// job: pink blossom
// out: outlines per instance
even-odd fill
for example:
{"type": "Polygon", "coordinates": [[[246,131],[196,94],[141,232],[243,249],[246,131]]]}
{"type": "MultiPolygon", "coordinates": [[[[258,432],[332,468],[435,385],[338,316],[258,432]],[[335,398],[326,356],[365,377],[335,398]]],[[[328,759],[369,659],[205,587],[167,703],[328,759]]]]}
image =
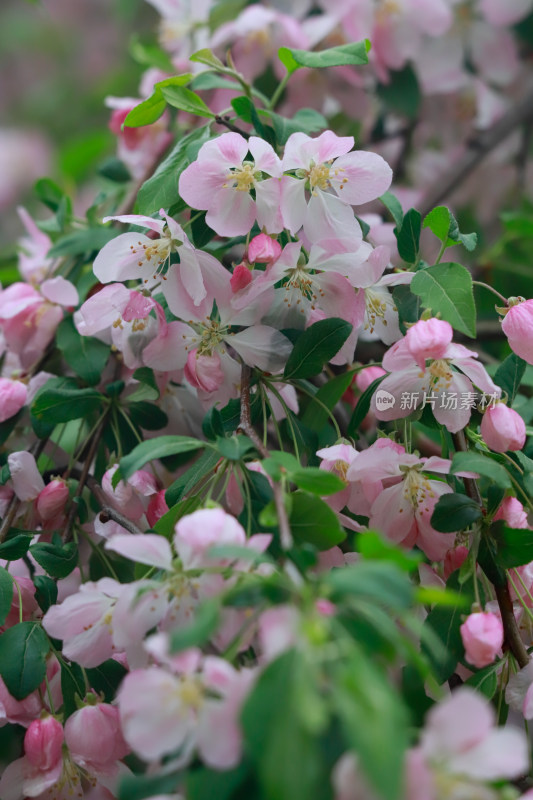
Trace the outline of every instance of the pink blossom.
{"type": "Polygon", "coordinates": [[[468,615],[466,620],[460,627],[461,636],[465,650],[466,661],[478,668],[482,668],[492,663],[503,644],[504,634],[501,618],[495,614],[479,612],[468,615]]]}
{"type": "Polygon", "coordinates": [[[197,348],[188,352],[187,361],[184,370],[184,375],[191,385],[205,392],[210,393],[216,392],[224,381],[224,374],[221,367],[221,361],[220,357],[216,352],[211,355],[200,355],[197,348]]]}
{"type": "Polygon", "coordinates": [[[408,351],[412,355],[420,369],[424,370],[426,359],[438,359],[443,357],[453,338],[453,331],[452,327],[448,322],[433,318],[426,320],[420,320],[414,325],[408,329],[405,340],[408,351]]]}
{"type": "MultiPolygon", "coordinates": [[[[471,405],[462,402],[462,397],[475,397],[473,383],[485,393],[494,398],[501,397],[501,390],[491,379],[482,365],[476,360],[477,354],[463,346],[451,343],[444,349],[441,340],[435,339],[435,347],[419,352],[418,359],[424,351],[427,363],[421,368],[409,348],[409,340],[406,336],[391,347],[382,360],[383,368],[390,373],[380,384],[379,391],[372,396],[371,410],[379,420],[391,420],[406,417],[428,397],[432,397],[432,408],[434,417],[453,434],[467,425],[471,415],[471,405]],[[376,401],[379,392],[388,392],[395,401],[383,408],[378,408],[376,401]],[[401,403],[403,393],[413,397],[413,402],[401,403]]],[[[422,320],[408,330],[416,332],[410,337],[417,336],[417,326],[421,325],[422,320]]]]}
{"type": "Polygon", "coordinates": [[[27,399],[27,388],[22,382],[6,378],[0,377],[0,423],[12,417],[20,411],[26,403],[27,399]]]}
{"type": "Polygon", "coordinates": [[[174,540],[176,550],[181,559],[185,569],[195,569],[221,563],[220,559],[216,561],[210,559],[206,554],[210,547],[217,545],[231,545],[246,546],[246,535],[244,530],[235,518],[220,508],[212,508],[210,509],[201,509],[184,517],[177,522],[175,529],[176,533],[174,540]]]}
{"type": "Polygon", "coordinates": [[[440,782],[448,782],[453,776],[454,784],[463,797],[473,797],[479,785],[499,780],[516,778],[527,772],[529,765],[529,749],[525,732],[511,726],[495,727],[495,712],[487,700],[469,688],[462,687],[429,711],[418,748],[410,751],[411,762],[408,766],[408,797],[431,797],[429,786],[434,794],[440,782]],[[422,779],[428,787],[428,794],[417,794],[417,786],[422,779]]]}
{"type": "Polygon", "coordinates": [[[65,726],[65,739],[72,758],[78,765],[90,770],[103,771],[128,754],[129,748],[123,738],[120,724],[118,708],[103,702],[95,705],[87,705],[79,709],[67,719],[65,726]]]}
{"type": "Polygon", "coordinates": [[[444,560],[444,576],[446,580],[455,571],[460,568],[468,556],[469,552],[468,548],[464,545],[460,545],[450,550],[446,553],[444,560]]]}
{"type": "Polygon", "coordinates": [[[314,139],[303,133],[293,133],[286,143],[282,165],[283,173],[291,172],[295,175],[285,175],[282,181],[281,210],[285,226],[294,234],[305,224],[309,229],[314,223],[315,217],[320,216],[319,197],[333,212],[336,198],[349,205],[360,205],[378,197],[389,188],[392,178],[392,170],[382,157],[372,152],[361,151],[349,152],[355,143],[353,137],[338,137],[331,131],[325,131],[314,139]],[[311,195],[309,205],[306,199],[306,188],[311,195]]]}
{"type": "Polygon", "coordinates": [[[63,511],[69,495],[69,491],[68,486],[64,480],[57,478],[49,482],[40,492],[35,503],[36,510],[42,522],[47,522],[53,519],[63,511]]]}
{"type": "Polygon", "coordinates": [[[260,234],[252,239],[248,247],[248,259],[250,263],[270,263],[278,258],[282,251],[281,246],[277,240],[265,234],[260,234]]]}
{"type": "Polygon", "coordinates": [[[9,692],[1,676],[0,677],[0,727],[8,723],[21,725],[27,728],[39,715],[43,708],[42,701],[37,690],[31,693],[21,701],[15,699],[9,692]]]}
{"type": "Polygon", "coordinates": [[[481,424],[481,433],[487,445],[496,452],[516,451],[523,448],[526,438],[526,428],[524,420],[518,413],[503,403],[489,404],[483,416],[481,424]]]}
{"type": "Polygon", "coordinates": [[[146,513],[146,517],[149,525],[152,529],[157,522],[169,509],[165,497],[165,490],[162,489],[151,496],[146,513]]]}
{"type": "Polygon", "coordinates": [[[102,283],[132,279],[142,280],[144,285],[150,288],[156,283],[161,282],[161,288],[172,312],[179,315],[182,305],[176,306],[174,298],[184,291],[197,308],[206,297],[207,293],[205,282],[212,275],[220,280],[223,270],[219,262],[210,254],[195,249],[179,224],[161,209],[159,213],[162,219],[157,220],[141,215],[125,215],[104,218],[104,222],[114,220],[149,229],[156,235],[152,237],[138,233],[125,233],[113,239],[104,246],[94,261],[93,272],[102,283]],[[177,252],[179,259],[179,264],[170,264],[170,255],[177,252]]]}
{"type": "Polygon", "coordinates": [[[239,236],[249,232],[255,220],[270,233],[279,233],[283,227],[279,212],[279,179],[281,175],[281,164],[272,147],[260,138],[252,136],[247,140],[238,133],[228,132],[202,146],[195,161],[181,173],[179,180],[179,194],[193,208],[207,210],[206,223],[221,236],[239,236]],[[256,197],[255,202],[250,194],[251,189],[255,189],[256,197]],[[274,177],[263,180],[262,172],[274,177]],[[249,150],[253,160],[245,159],[249,150]]]}
{"type": "Polygon", "coordinates": [[[25,754],[30,764],[40,770],[45,771],[53,769],[62,758],[62,745],[64,738],[63,726],[53,716],[46,716],[31,723],[26,732],[24,739],[24,746],[25,754]]]}
{"type": "Polygon", "coordinates": [[[509,526],[513,528],[523,529],[529,527],[528,523],[527,514],[522,504],[517,498],[509,496],[504,498],[494,517],[494,521],[501,520],[506,521],[509,526]]]}
{"type": "Polygon", "coordinates": [[[37,466],[34,456],[30,453],[26,451],[17,451],[9,454],[7,461],[10,472],[11,483],[14,491],[18,498],[23,501],[34,500],[44,488],[44,482],[37,466]]]}
{"type": "Polygon", "coordinates": [[[533,364],[533,299],[511,305],[504,318],[502,324],[502,329],[508,339],[509,344],[511,348],[519,357],[524,359],[528,364],[533,364]]]}

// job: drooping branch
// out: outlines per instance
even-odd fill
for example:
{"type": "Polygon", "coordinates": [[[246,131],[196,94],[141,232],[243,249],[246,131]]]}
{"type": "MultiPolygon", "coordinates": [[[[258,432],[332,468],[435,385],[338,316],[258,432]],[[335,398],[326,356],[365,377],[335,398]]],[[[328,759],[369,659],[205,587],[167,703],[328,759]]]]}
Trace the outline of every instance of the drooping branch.
{"type": "MultiPolygon", "coordinates": [[[[506,644],[521,668],[525,667],[529,662],[529,656],[520,634],[514,613],[513,605],[507,581],[504,585],[494,585],[495,592],[501,616],[506,644]]],[[[482,507],[482,500],[476,480],[471,478],[463,478],[466,494],[482,507]]],[[[468,448],[464,432],[462,430],[452,436],[456,450],[467,453],[468,448]]]]}
{"type": "Polygon", "coordinates": [[[419,208],[420,212],[424,215],[458,189],[489,153],[493,150],[518,128],[522,125],[526,125],[533,120],[533,92],[531,92],[519,103],[511,109],[488,130],[471,138],[467,145],[466,153],[454,164],[450,168],[441,180],[437,181],[424,198],[419,208]]]}
{"type": "MultiPolygon", "coordinates": [[[[270,454],[252,425],[251,416],[250,389],[251,368],[243,363],[241,374],[241,398],[240,421],[237,431],[246,435],[253,443],[257,450],[264,458],[268,458],[270,454]]],[[[283,498],[283,490],[280,482],[274,481],[273,488],[275,506],[278,519],[281,543],[286,550],[292,546],[293,539],[283,498]]]]}

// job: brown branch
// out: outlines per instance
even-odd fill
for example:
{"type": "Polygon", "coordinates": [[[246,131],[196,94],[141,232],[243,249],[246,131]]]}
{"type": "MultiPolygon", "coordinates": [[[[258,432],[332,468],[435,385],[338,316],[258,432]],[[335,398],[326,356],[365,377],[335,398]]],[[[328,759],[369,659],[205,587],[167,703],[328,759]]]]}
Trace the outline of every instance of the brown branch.
{"type": "MultiPolygon", "coordinates": [[[[270,454],[263,442],[253,427],[251,420],[250,388],[251,368],[243,363],[241,374],[241,406],[240,421],[236,432],[241,432],[249,438],[263,458],[269,458],[270,454]]],[[[289,549],[293,543],[293,539],[283,498],[283,490],[281,484],[274,480],[273,485],[274,501],[278,518],[281,543],[284,549],[289,549]]]]}
{"type": "MultiPolygon", "coordinates": [[[[529,655],[520,635],[514,612],[512,601],[507,581],[504,585],[494,585],[495,592],[502,620],[505,641],[521,669],[529,663],[529,655]]],[[[482,507],[482,500],[476,480],[469,478],[463,478],[467,495],[482,507]]],[[[463,429],[452,436],[456,450],[467,453],[468,448],[464,432],[463,429]]]]}
{"type": "Polygon", "coordinates": [[[518,104],[486,131],[471,138],[467,145],[466,151],[461,159],[454,164],[450,168],[427,194],[419,207],[419,211],[424,215],[458,189],[490,152],[494,149],[519,127],[533,120],[533,92],[531,92],[518,104]]]}
{"type": "Polygon", "coordinates": [[[247,139],[250,139],[250,134],[235,125],[231,122],[229,117],[216,115],[215,122],[220,125],[225,127],[229,130],[237,133],[247,139]]]}

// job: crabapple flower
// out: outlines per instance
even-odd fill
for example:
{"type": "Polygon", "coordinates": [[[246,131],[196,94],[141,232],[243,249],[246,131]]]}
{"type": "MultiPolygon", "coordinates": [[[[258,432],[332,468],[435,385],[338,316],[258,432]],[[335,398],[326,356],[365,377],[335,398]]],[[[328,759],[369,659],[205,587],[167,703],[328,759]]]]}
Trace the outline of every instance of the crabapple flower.
{"type": "Polygon", "coordinates": [[[473,383],[485,393],[496,399],[501,396],[501,388],[494,383],[482,365],[476,360],[477,354],[463,346],[451,343],[443,344],[449,338],[449,324],[440,320],[420,320],[409,329],[409,335],[394,344],[384,356],[381,366],[390,373],[381,383],[378,390],[392,394],[394,402],[381,409],[376,404],[376,393],[372,396],[371,409],[377,419],[388,421],[405,417],[427,399],[432,406],[434,418],[454,434],[466,426],[471,416],[471,405],[461,401],[463,397],[475,399],[473,383]],[[407,393],[413,402],[402,402],[402,393],[407,393]]]}
{"type": "Polygon", "coordinates": [[[484,612],[469,614],[466,620],[460,627],[460,631],[465,651],[466,661],[479,669],[489,665],[494,661],[503,644],[504,634],[501,618],[495,614],[484,612]]]}
{"type": "Polygon", "coordinates": [[[17,282],[0,291],[0,328],[3,332],[5,341],[9,349],[18,356],[23,369],[29,369],[41,356],[52,339],[59,324],[63,318],[63,307],[75,307],[78,303],[78,292],[74,285],[61,276],[44,280],[40,287],[40,291],[28,284],[17,282]]]}
{"type": "Polygon", "coordinates": [[[41,770],[51,770],[62,758],[62,745],[64,738],[64,732],[61,723],[51,716],[32,721],[27,730],[24,739],[24,750],[29,763],[41,770]]]}
{"type": "Polygon", "coordinates": [[[123,738],[118,709],[114,706],[104,702],[84,706],[73,713],[67,720],[65,724],[65,738],[71,756],[78,765],[92,771],[105,772],[131,751],[123,738]]]}
{"type": "Polygon", "coordinates": [[[517,451],[523,448],[526,438],[526,426],[522,417],[515,411],[502,403],[489,404],[483,416],[481,424],[481,433],[487,445],[496,452],[517,451]]]}
{"type": "Polygon", "coordinates": [[[51,481],[42,489],[36,499],[35,506],[38,516],[43,523],[50,522],[59,516],[64,509],[69,496],[69,491],[67,483],[59,477],[51,481]]]}
{"type": "Polygon", "coordinates": [[[529,749],[525,732],[511,726],[495,727],[495,713],[489,702],[471,689],[462,686],[448,698],[435,706],[429,711],[419,745],[408,752],[407,775],[407,797],[437,797],[439,784],[449,787],[449,796],[462,797],[487,796],[478,794],[482,785],[499,780],[516,778],[527,772],[529,765],[529,749]],[[420,784],[427,786],[425,795],[420,793],[420,784]]]}
{"type": "Polygon", "coordinates": [[[130,233],[121,234],[113,239],[104,246],[94,261],[93,270],[97,278],[103,283],[133,279],[140,279],[148,288],[160,281],[162,290],[172,312],[179,315],[181,307],[174,304],[174,298],[184,291],[190,298],[196,307],[206,298],[207,292],[204,280],[211,272],[220,275],[222,267],[214,257],[193,247],[181,226],[161,209],[159,213],[162,219],[157,220],[141,215],[124,215],[103,218],[104,223],[113,220],[149,229],[156,235],[152,238],[144,234],[130,233]],[[171,257],[174,253],[178,255],[179,263],[171,265],[171,257]]]}
{"type": "Polygon", "coordinates": [[[22,382],[15,380],[11,380],[7,378],[0,377],[0,423],[1,423],[17,414],[20,410],[26,404],[28,391],[26,386],[22,382]]]}
{"type": "Polygon", "coordinates": [[[294,234],[305,224],[306,228],[312,228],[316,217],[320,217],[322,209],[319,199],[334,213],[336,198],[349,205],[358,205],[374,200],[389,189],[392,179],[392,170],[382,157],[372,152],[360,151],[350,152],[354,144],[353,136],[339,137],[331,131],[325,131],[314,139],[301,132],[293,133],[287,141],[282,162],[283,173],[294,173],[284,176],[281,183],[281,212],[285,226],[294,234]],[[310,194],[309,203],[306,198],[306,191],[310,194]]]}
{"type": "MultiPolygon", "coordinates": [[[[426,473],[434,472],[448,474],[452,461],[437,457],[420,457],[390,448],[386,459],[382,449],[374,445],[359,454],[349,467],[346,474],[347,480],[361,482],[364,491],[369,495],[369,488],[374,495],[369,514],[369,526],[382,531],[389,539],[406,547],[419,546],[431,560],[441,560],[453,544],[455,533],[438,533],[431,525],[431,517],[437,501],[443,495],[453,491],[447,483],[429,478],[426,473]]],[[[469,477],[476,476],[472,473],[461,473],[469,477]]]]}
{"type": "Polygon", "coordinates": [[[180,749],[184,764],[190,762],[195,748],[206,764],[216,769],[230,769],[240,761],[242,736],[239,723],[240,710],[255,677],[251,669],[236,670],[227,662],[219,658],[209,656],[202,660],[199,650],[184,651],[171,661],[173,672],[156,666],[143,670],[134,670],[125,677],[118,694],[118,703],[125,739],[137,754],[149,763],[180,749]]]}
{"type": "Polygon", "coordinates": [[[206,223],[220,236],[240,236],[248,233],[256,219],[260,227],[271,233],[280,233],[283,227],[279,211],[279,199],[281,171],[281,162],[271,146],[261,139],[253,136],[247,140],[238,133],[228,132],[204,144],[198,154],[198,158],[183,171],[179,179],[179,194],[191,208],[207,210],[206,223]],[[253,189],[256,196],[254,200],[249,192],[253,189]],[[250,151],[253,161],[245,158],[250,151]],[[272,177],[263,180],[263,173],[272,177]]]}
{"type": "Polygon", "coordinates": [[[8,454],[7,462],[9,467],[11,483],[14,491],[18,498],[22,501],[34,500],[45,487],[44,482],[37,466],[34,456],[30,453],[26,451],[19,451],[8,454]]]}
{"type": "Polygon", "coordinates": [[[529,528],[527,514],[522,504],[517,498],[509,496],[504,498],[494,517],[494,521],[501,520],[505,520],[510,527],[515,528],[529,528]]]}
{"type": "Polygon", "coordinates": [[[519,357],[524,359],[528,364],[533,364],[533,299],[520,302],[523,298],[517,298],[518,302],[514,304],[508,309],[502,322],[502,329],[507,337],[510,347],[519,357]]]}

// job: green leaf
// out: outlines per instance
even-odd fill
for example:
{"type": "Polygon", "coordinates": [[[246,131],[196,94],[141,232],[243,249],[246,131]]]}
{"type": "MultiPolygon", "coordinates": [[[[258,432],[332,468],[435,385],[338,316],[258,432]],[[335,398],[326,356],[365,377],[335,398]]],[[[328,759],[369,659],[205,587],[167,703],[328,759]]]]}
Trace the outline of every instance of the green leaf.
{"type": "Polygon", "coordinates": [[[33,535],[32,533],[16,533],[15,535],[7,539],[0,544],[0,558],[10,561],[17,560],[23,557],[28,551],[33,535]]]}
{"type": "Polygon", "coordinates": [[[172,774],[156,775],[140,775],[128,774],[121,777],[118,786],[118,800],[143,800],[146,798],[152,798],[157,795],[175,795],[175,793],[181,785],[181,776],[177,772],[172,774]]]}
{"type": "Polygon", "coordinates": [[[312,494],[301,491],[296,491],[291,496],[291,506],[289,520],[290,528],[294,537],[297,542],[304,542],[312,544],[320,550],[326,550],[338,544],[346,538],[346,534],[339,522],[337,515],[325,502],[312,494]]]}
{"type": "Polygon", "coordinates": [[[353,372],[348,371],[331,379],[323,385],[309,402],[302,417],[302,422],[311,429],[318,432],[321,431],[328,422],[329,416],[326,409],[333,410],[351,384],[354,376],[353,372]]]}
{"type": "Polygon", "coordinates": [[[329,495],[343,490],[347,484],[334,473],[315,467],[307,467],[291,472],[289,475],[290,480],[303,490],[321,496],[329,495]]]}
{"type": "Polygon", "coordinates": [[[498,561],[503,569],[508,569],[524,565],[533,561],[533,537],[528,529],[514,529],[506,526],[501,520],[491,525],[491,535],[496,540],[498,561]]]}
{"type": "Polygon", "coordinates": [[[138,401],[142,400],[151,401],[158,399],[160,396],[160,392],[156,382],[153,370],[147,367],[142,367],[135,370],[132,376],[133,378],[141,383],[141,386],[136,389],[132,394],[128,395],[128,401],[138,401]]]}
{"type": "Polygon", "coordinates": [[[463,530],[471,525],[482,517],[482,511],[479,505],[476,501],[465,495],[453,493],[441,495],[435,507],[431,519],[431,526],[436,530],[445,533],[450,533],[463,530]]]}
{"type": "Polygon", "coordinates": [[[11,609],[13,602],[13,580],[9,572],[4,567],[0,567],[0,626],[4,624],[5,620],[11,609]]]}
{"type": "Polygon", "coordinates": [[[514,400],[521,383],[526,367],[526,362],[514,353],[511,353],[501,364],[496,371],[494,378],[494,382],[503,389],[507,396],[509,406],[511,406],[514,400]]]}
{"type": "Polygon", "coordinates": [[[462,234],[459,230],[458,224],[454,216],[448,208],[444,206],[438,206],[428,213],[424,220],[423,227],[429,227],[439,240],[448,247],[458,244],[462,244],[468,251],[472,251],[476,247],[478,237],[476,233],[466,234],[462,234]]]}
{"type": "Polygon", "coordinates": [[[496,693],[498,686],[498,674],[502,666],[501,660],[497,660],[496,662],[482,669],[477,671],[465,681],[465,685],[471,687],[480,693],[484,695],[487,699],[491,700],[496,693]]]}
{"type": "Polygon", "coordinates": [[[129,127],[134,128],[149,125],[154,123],[162,116],[166,109],[167,103],[161,92],[156,92],[147,99],[136,106],[129,112],[124,121],[124,127],[129,127]]]}
{"type": "Polygon", "coordinates": [[[63,700],[63,713],[66,719],[78,710],[78,703],[85,697],[86,689],[84,677],[82,669],[77,664],[73,663],[68,664],[63,661],[61,663],[61,689],[63,700]]]}
{"type": "Polygon", "coordinates": [[[347,432],[349,436],[353,437],[357,433],[362,422],[368,413],[370,406],[372,397],[377,388],[385,376],[383,375],[374,380],[367,388],[359,398],[349,423],[347,432]]]}
{"type": "Polygon", "coordinates": [[[95,227],[73,232],[59,238],[49,251],[48,258],[56,258],[73,255],[85,255],[89,257],[91,253],[98,251],[106,244],[118,235],[118,229],[109,227],[95,227]]]}
{"type": "Polygon", "coordinates": [[[0,673],[8,690],[16,700],[22,700],[38,687],[44,679],[46,674],[46,657],[50,648],[49,640],[39,623],[29,621],[17,624],[0,634],[0,673]]]}
{"type": "Polygon", "coordinates": [[[358,535],[357,540],[357,549],[363,558],[374,561],[381,560],[392,563],[402,570],[409,573],[414,571],[423,559],[422,554],[415,551],[409,551],[391,542],[376,531],[369,530],[358,535]]]}
{"type": "Polygon", "coordinates": [[[332,598],[340,600],[347,595],[351,595],[364,598],[394,611],[411,608],[413,602],[414,590],[408,576],[393,563],[383,560],[377,561],[365,560],[340,569],[333,570],[325,576],[325,581],[330,589],[332,598]]]}
{"type": "Polygon", "coordinates": [[[290,118],[284,117],[272,111],[261,110],[259,113],[269,117],[272,121],[277,141],[280,145],[285,144],[290,135],[296,132],[303,132],[307,134],[315,133],[326,128],[328,123],[324,116],[314,109],[308,108],[304,108],[299,110],[290,118]]]}
{"type": "Polygon", "coordinates": [[[453,459],[450,474],[454,474],[464,471],[469,471],[477,473],[488,478],[502,488],[511,488],[511,479],[506,469],[489,456],[487,456],[474,452],[455,452],[453,459]]]}
{"type": "MultiPolygon", "coordinates": [[[[249,767],[246,763],[242,763],[234,769],[221,771],[202,767],[198,769],[188,769],[185,776],[186,796],[188,800],[206,800],[210,798],[218,800],[237,800],[236,792],[249,774],[249,767]]],[[[251,798],[252,794],[242,795],[242,800],[246,797],[251,798]]]]}
{"type": "Polygon", "coordinates": [[[378,199],[384,204],[391,214],[398,229],[401,228],[403,220],[403,210],[400,202],[392,192],[387,191],[378,199]]]}
{"type": "Polygon", "coordinates": [[[39,606],[44,614],[53,605],[57,603],[58,590],[56,582],[49,577],[44,575],[37,575],[32,579],[36,589],[35,593],[35,597],[39,606]]]}
{"type": "Polygon", "coordinates": [[[52,378],[38,391],[31,407],[31,412],[37,419],[45,422],[58,424],[70,420],[88,417],[94,412],[101,411],[104,407],[104,398],[96,389],[88,388],[79,388],[74,380],[69,378],[52,378]]]}
{"type": "Polygon", "coordinates": [[[241,461],[245,455],[255,448],[253,442],[246,436],[234,434],[232,437],[223,437],[217,436],[215,446],[222,457],[232,461],[241,461]]]}
{"type": "Polygon", "coordinates": [[[222,61],[208,48],[204,48],[192,54],[188,59],[192,62],[204,64],[215,69],[226,69],[222,61]]]}
{"type": "Polygon", "coordinates": [[[145,401],[139,401],[135,402],[128,402],[127,407],[130,416],[133,422],[140,427],[146,430],[160,430],[168,425],[168,418],[166,413],[158,406],[152,403],[145,401]]]}
{"type": "Polygon", "coordinates": [[[352,331],[352,325],[346,321],[339,318],[327,318],[313,324],[304,331],[297,341],[287,361],[283,375],[286,380],[312,377],[320,373],[324,364],[336,355],[352,331]]]}
{"type": "Polygon", "coordinates": [[[115,700],[117,691],[120,684],[127,673],[127,671],[123,665],[113,659],[108,659],[98,666],[93,668],[86,668],[86,672],[89,685],[98,692],[103,694],[106,702],[110,703],[115,700]]]}
{"type": "Polygon", "coordinates": [[[170,653],[176,653],[191,647],[199,647],[205,645],[211,638],[217,630],[220,620],[220,611],[219,602],[214,599],[203,602],[195,611],[193,619],[191,623],[175,629],[170,633],[169,642],[169,649],[170,653]]]}
{"type": "Polygon", "coordinates": [[[264,800],[322,800],[329,797],[327,773],[322,754],[320,741],[306,719],[306,708],[321,702],[318,690],[309,674],[310,670],[301,653],[291,649],[265,667],[245,703],[241,716],[246,748],[258,769],[264,800]]]}
{"type": "MultiPolygon", "coordinates": [[[[428,656],[437,679],[441,684],[453,674],[458,661],[464,656],[464,649],[460,632],[460,628],[465,607],[458,604],[454,606],[437,604],[429,613],[424,623],[422,641],[421,640],[422,651],[428,656]],[[425,636],[429,629],[430,637],[425,636]]],[[[471,581],[459,584],[459,571],[455,571],[447,582],[447,587],[466,598],[465,605],[470,604],[472,599],[469,585],[471,581]]]]}
{"type": "Polygon", "coordinates": [[[194,92],[184,87],[174,86],[168,86],[161,89],[163,96],[169,105],[184,111],[198,116],[214,118],[215,114],[211,111],[203,100],[194,92]]]}
{"type": "Polygon", "coordinates": [[[140,469],[148,462],[168,456],[175,455],[180,453],[191,452],[206,447],[206,443],[191,437],[172,435],[157,437],[140,443],[127,455],[122,458],[120,462],[120,475],[119,480],[126,480],[136,471],[140,469]]]}
{"type": "Polygon", "coordinates": [[[389,111],[405,116],[410,120],[415,120],[418,115],[421,99],[421,93],[419,83],[415,72],[412,66],[408,65],[403,69],[399,71],[389,70],[388,75],[388,82],[385,84],[378,84],[376,92],[389,111]]]}
{"type": "Polygon", "coordinates": [[[430,309],[435,315],[439,313],[442,318],[447,321],[457,330],[472,338],[476,336],[476,310],[473,296],[472,279],[468,270],[463,266],[457,263],[450,262],[436,265],[419,271],[415,275],[410,285],[411,291],[420,297],[425,308],[430,309]]]}
{"type": "Polygon", "coordinates": [[[138,213],[150,216],[163,208],[167,209],[178,200],[178,180],[181,173],[194,158],[190,157],[188,148],[200,146],[210,138],[210,130],[208,125],[199,128],[179,140],[173,149],[157,168],[153,175],[141,186],[137,198],[136,208],[138,213]]]}
{"type": "Polygon", "coordinates": [[[218,452],[212,449],[208,449],[203,453],[200,456],[189,469],[173,482],[166,492],[165,497],[168,507],[174,506],[183,496],[188,494],[196,485],[199,481],[212,471],[220,460],[220,456],[218,452]]]}
{"type": "Polygon", "coordinates": [[[400,227],[395,229],[399,255],[404,261],[410,264],[414,264],[418,261],[419,257],[421,226],[421,214],[415,209],[410,209],[404,216],[400,227]]]}
{"type": "Polygon", "coordinates": [[[40,542],[30,547],[30,552],[33,557],[43,568],[50,576],[60,579],[67,577],[74,569],[78,562],[78,551],[77,546],[74,542],[70,542],[62,546],[57,546],[51,543],[44,542],[40,542]]]}
{"type": "Polygon", "coordinates": [[[37,180],[34,186],[34,190],[39,200],[56,214],[65,196],[65,192],[53,181],[49,178],[42,178],[37,180]]]}
{"type": "Polygon", "coordinates": [[[116,183],[125,183],[131,180],[132,176],[123,161],[115,157],[110,157],[100,164],[97,171],[102,176],[116,183]]]}
{"type": "Polygon", "coordinates": [[[383,800],[399,800],[403,795],[403,774],[406,749],[409,743],[407,711],[398,692],[390,685],[382,670],[360,650],[354,648],[348,663],[344,662],[335,672],[333,686],[333,701],[343,729],[349,750],[353,750],[359,755],[361,768],[373,788],[383,800]]]}
{"type": "Polygon", "coordinates": [[[81,336],[78,332],[71,317],[67,317],[59,325],[56,335],[56,343],[68,365],[88,384],[92,386],[99,383],[105,366],[110,354],[110,346],[99,340],[89,336],[81,336]]]}
{"type": "Polygon", "coordinates": [[[348,65],[364,65],[368,63],[368,52],[370,48],[370,41],[366,41],[342,45],[316,52],[283,47],[278,50],[278,56],[290,75],[300,67],[317,68],[348,65]]]}

